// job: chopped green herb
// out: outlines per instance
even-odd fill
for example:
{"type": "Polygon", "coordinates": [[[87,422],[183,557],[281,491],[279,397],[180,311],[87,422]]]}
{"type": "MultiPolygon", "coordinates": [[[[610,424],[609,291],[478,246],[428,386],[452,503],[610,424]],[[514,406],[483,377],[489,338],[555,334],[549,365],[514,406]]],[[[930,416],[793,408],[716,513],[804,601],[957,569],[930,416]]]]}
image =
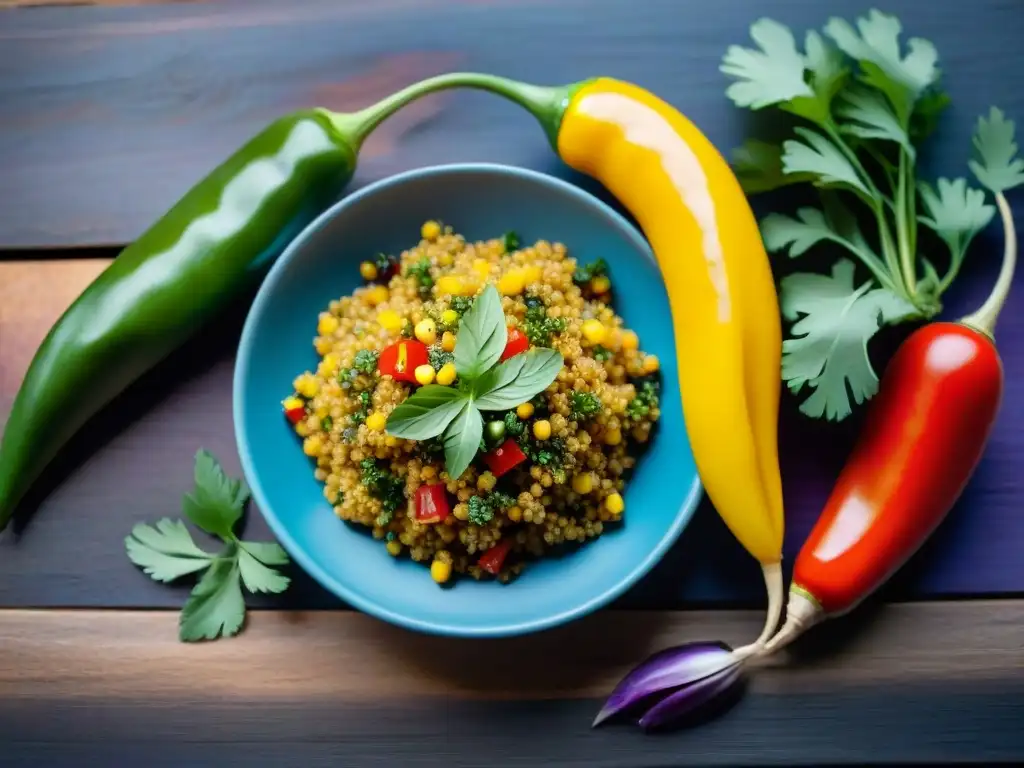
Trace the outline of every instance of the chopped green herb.
{"type": "Polygon", "coordinates": [[[389,255],[382,252],[377,252],[370,261],[376,266],[379,275],[384,275],[394,266],[395,260],[389,255]]]}
{"type": "Polygon", "coordinates": [[[645,380],[640,386],[635,397],[627,404],[626,411],[627,417],[633,420],[638,421],[649,415],[650,411],[659,405],[658,385],[653,380],[645,380]]]}
{"type": "Polygon", "coordinates": [[[601,410],[602,404],[599,398],[592,393],[586,392],[573,392],[570,396],[570,400],[571,418],[577,421],[592,416],[601,410]]]}
{"type": "Polygon", "coordinates": [[[525,319],[523,329],[531,344],[535,346],[550,346],[552,336],[565,330],[566,323],[564,318],[553,318],[548,316],[546,304],[537,296],[528,296],[525,301],[526,307],[525,319]]]}
{"type": "Polygon", "coordinates": [[[519,249],[520,245],[520,239],[517,233],[513,231],[508,231],[503,236],[503,245],[506,253],[511,253],[519,249]]]}
{"type": "Polygon", "coordinates": [[[372,350],[364,349],[359,351],[354,355],[353,365],[353,369],[361,373],[369,375],[376,372],[379,358],[379,352],[372,350]]]}
{"type": "Polygon", "coordinates": [[[384,539],[388,542],[395,541],[397,537],[394,531],[388,531],[384,539]]]}
{"type": "Polygon", "coordinates": [[[600,362],[604,362],[612,358],[613,352],[601,345],[595,345],[592,351],[592,355],[594,359],[600,362]]]}
{"type": "Polygon", "coordinates": [[[478,496],[474,496],[470,498],[468,503],[469,509],[468,515],[470,522],[476,525],[481,526],[492,520],[494,516],[494,511],[484,498],[478,496]]]}
{"type": "Polygon", "coordinates": [[[493,491],[488,498],[489,503],[494,507],[505,509],[509,508],[515,504],[515,499],[511,496],[500,491],[493,491]]]}
{"type": "Polygon", "coordinates": [[[416,263],[407,267],[405,276],[415,278],[421,297],[429,295],[431,289],[434,284],[434,280],[430,272],[431,264],[429,258],[424,257],[416,263]]]}
{"type": "Polygon", "coordinates": [[[333,426],[333,419],[329,415],[321,418],[321,427],[323,431],[330,432],[333,426]]]}
{"type": "Polygon", "coordinates": [[[524,433],[525,426],[514,411],[508,411],[503,418],[505,425],[507,434],[511,437],[518,437],[524,433]]]}
{"type": "Polygon", "coordinates": [[[595,277],[606,275],[608,270],[607,262],[602,257],[589,264],[577,266],[573,275],[573,281],[582,286],[595,277]]]}
{"type": "Polygon", "coordinates": [[[404,488],[405,484],[403,480],[380,468],[375,459],[367,458],[360,463],[361,471],[361,483],[368,488],[371,494],[382,502],[383,510],[376,523],[381,526],[387,525],[396,510],[400,508],[405,502],[404,488]]]}
{"type": "Polygon", "coordinates": [[[449,306],[452,310],[456,312],[460,317],[466,313],[471,307],[473,303],[473,299],[466,296],[453,296],[450,301],[449,306]]]}
{"type": "Polygon", "coordinates": [[[445,364],[454,361],[454,354],[450,352],[445,351],[439,343],[428,348],[428,359],[431,366],[438,372],[445,364]]]}
{"type": "Polygon", "coordinates": [[[412,338],[414,335],[414,326],[410,319],[407,318],[403,326],[401,331],[401,335],[405,338],[412,338]]]}
{"type": "Polygon", "coordinates": [[[528,433],[524,433],[519,440],[520,447],[530,460],[534,463],[547,468],[552,469],[560,467],[564,461],[566,451],[564,442],[559,438],[553,438],[543,441],[536,441],[530,438],[528,433]]]}
{"type": "Polygon", "coordinates": [[[363,423],[368,416],[372,400],[371,393],[365,389],[356,395],[356,400],[360,407],[350,415],[350,422],[353,426],[357,426],[363,423]]]}

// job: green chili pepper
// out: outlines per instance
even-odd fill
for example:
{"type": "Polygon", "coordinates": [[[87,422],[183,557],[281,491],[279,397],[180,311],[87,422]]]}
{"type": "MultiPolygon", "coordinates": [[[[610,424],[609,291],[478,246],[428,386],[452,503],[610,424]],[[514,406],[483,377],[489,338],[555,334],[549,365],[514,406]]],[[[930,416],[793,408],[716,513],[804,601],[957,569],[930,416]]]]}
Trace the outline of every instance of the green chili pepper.
{"type": "Polygon", "coordinates": [[[0,445],[0,531],[6,526],[18,503],[59,450],[88,420],[128,386],[191,337],[256,279],[300,229],[329,206],[352,177],[363,140],[380,122],[412,100],[441,89],[462,86],[494,91],[522,104],[540,120],[553,143],[570,89],[536,87],[476,73],[453,73],[418,82],[357,113],[340,114],[321,109],[302,110],[274,121],[203,179],[97,277],[54,325],[36,354],[14,401],[0,445]]]}

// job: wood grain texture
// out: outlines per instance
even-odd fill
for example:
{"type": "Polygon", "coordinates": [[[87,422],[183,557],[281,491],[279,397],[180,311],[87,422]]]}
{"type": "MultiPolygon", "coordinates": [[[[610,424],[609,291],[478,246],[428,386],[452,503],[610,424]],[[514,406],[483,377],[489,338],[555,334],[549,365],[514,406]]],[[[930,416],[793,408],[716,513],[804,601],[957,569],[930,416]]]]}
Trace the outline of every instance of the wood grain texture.
{"type": "MultiPolygon", "coordinates": [[[[652,89],[682,109],[724,150],[737,145],[751,126],[723,96],[726,81],[717,68],[727,45],[746,41],[749,22],[766,14],[799,28],[821,25],[831,14],[851,17],[869,7],[859,0],[833,0],[827,7],[805,0],[725,0],[703,5],[666,0],[646,0],[641,13],[629,0],[380,0],[370,3],[359,0],[220,0],[201,3],[167,3],[120,7],[19,8],[0,16],[0,201],[0,248],[123,243],[136,237],[193,184],[267,122],[286,111],[319,103],[339,110],[359,108],[416,78],[458,68],[481,70],[541,82],[567,82],[602,73],[630,79],[652,89]]],[[[994,102],[1016,117],[1024,116],[1024,52],[1018,44],[1024,20],[1014,0],[926,3],[915,0],[893,0],[884,6],[904,19],[909,33],[935,40],[955,107],[947,114],[928,161],[934,171],[962,174],[974,117],[994,102]]],[[[437,162],[484,160],[522,165],[578,180],[556,161],[530,117],[517,108],[485,94],[455,93],[414,117],[397,115],[399,140],[381,140],[379,154],[366,154],[352,188],[396,171],[437,162]]]]}
{"type": "Polygon", "coordinates": [[[895,605],[818,629],[791,653],[753,671],[742,699],[716,719],[692,729],[646,738],[625,724],[590,731],[589,724],[602,699],[632,664],[653,650],[708,636],[748,635],[760,625],[760,612],[600,613],[569,626],[525,638],[479,642],[418,636],[353,613],[254,612],[244,633],[230,640],[187,646],[176,642],[176,614],[164,612],[6,611],[0,614],[0,645],[6,650],[0,676],[0,739],[5,746],[4,765],[73,765],[146,755],[146,765],[310,765],[331,760],[344,765],[562,765],[611,766],[917,763],[1024,759],[1024,655],[1020,641],[1024,603],[1014,601],[895,605]]]}
{"type": "MultiPolygon", "coordinates": [[[[180,495],[190,487],[192,457],[200,446],[213,451],[231,473],[240,473],[231,417],[231,382],[234,354],[248,302],[244,298],[212,329],[137,384],[87,427],[45,478],[25,508],[34,514],[0,537],[0,606],[146,607],[180,605],[188,587],[156,585],[139,572],[123,554],[123,539],[135,522],[181,516],[180,495]]],[[[1008,314],[1001,338],[1021,342],[1005,346],[1007,381],[1003,411],[982,464],[955,511],[916,558],[887,586],[880,600],[949,595],[1016,594],[1024,591],[1024,516],[1019,514],[1024,494],[1019,468],[1024,449],[1024,375],[1024,313],[1008,314]]],[[[655,569],[616,604],[624,608],[668,608],[695,605],[759,606],[762,598],[759,573],[705,500],[686,533],[655,569]]],[[[107,262],[103,260],[0,262],[0,426],[35,348],[51,323],[107,262]]],[[[791,563],[815,518],[856,432],[855,422],[838,427],[806,421],[788,396],[784,401],[781,439],[787,510],[786,563],[791,563]]],[[[296,568],[294,587],[284,595],[257,598],[256,605],[298,608],[336,607],[339,602],[296,568]]],[[[248,535],[261,540],[271,536],[258,509],[248,515],[248,535]]]]}

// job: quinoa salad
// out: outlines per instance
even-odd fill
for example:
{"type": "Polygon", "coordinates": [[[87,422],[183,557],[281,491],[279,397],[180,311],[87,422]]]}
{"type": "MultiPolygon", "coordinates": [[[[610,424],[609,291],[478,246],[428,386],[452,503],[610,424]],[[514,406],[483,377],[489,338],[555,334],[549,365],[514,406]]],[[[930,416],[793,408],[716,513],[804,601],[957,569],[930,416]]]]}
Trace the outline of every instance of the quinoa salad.
{"type": "Polygon", "coordinates": [[[423,563],[436,583],[448,583],[457,573],[509,582],[532,560],[589,542],[625,521],[624,485],[659,417],[659,360],[641,350],[637,336],[612,309],[613,278],[603,260],[578,264],[562,243],[521,244],[515,232],[472,243],[437,221],[423,224],[418,242],[400,254],[378,254],[359,265],[364,285],[332,302],[320,313],[313,342],[319,361],[316,369],[298,373],[281,406],[338,518],[368,529],[390,555],[423,563]]]}

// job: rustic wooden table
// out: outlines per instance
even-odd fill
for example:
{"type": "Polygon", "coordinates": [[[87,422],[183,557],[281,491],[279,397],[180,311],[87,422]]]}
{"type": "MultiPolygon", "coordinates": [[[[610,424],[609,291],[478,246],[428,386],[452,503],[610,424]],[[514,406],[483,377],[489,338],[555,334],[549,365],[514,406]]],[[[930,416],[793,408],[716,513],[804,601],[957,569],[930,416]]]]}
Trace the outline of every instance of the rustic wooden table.
{"type": "MultiPolygon", "coordinates": [[[[229,404],[233,354],[245,306],[121,398],[77,440],[46,477],[51,493],[31,499],[34,514],[0,539],[0,765],[26,765],[557,765],[616,766],[1004,762],[1024,760],[1024,462],[1024,312],[1014,303],[999,329],[1008,381],[1001,419],[982,465],[955,511],[926,547],[870,605],[818,632],[751,680],[746,696],[724,716],[697,729],[648,738],[629,728],[588,729],[601,698],[629,666],[651,650],[694,638],[746,639],[760,624],[758,574],[707,505],[659,568],[611,608],[559,630],[503,641],[455,641],[415,635],[350,611],[300,572],[284,597],[251,600],[250,622],[241,637],[198,646],[176,642],[176,618],[187,589],[155,585],[126,560],[122,540],[135,521],[177,516],[196,448],[207,447],[238,473],[229,404]]],[[[767,14],[801,29],[869,8],[856,0],[717,0],[710,4],[671,0],[340,0],[164,3],[139,0],[57,7],[35,0],[0,0],[0,420],[6,414],[27,364],[49,325],[111,258],[219,160],[278,113],[309,104],[354,109],[416,78],[461,67],[556,83],[602,72],[637,81],[676,103],[724,149],[740,141],[746,124],[725,100],[718,62],[728,43],[745,41],[748,23],[767,14]]],[[[954,103],[926,161],[935,173],[962,174],[972,119],[994,102],[1024,122],[1024,5],[1018,0],[892,0],[887,5],[917,34],[937,43],[954,103]]],[[[354,187],[403,168],[446,161],[491,160],[538,168],[589,185],[560,167],[523,113],[483,94],[459,93],[428,98],[386,123],[367,146],[354,187]]],[[[782,432],[790,559],[806,534],[857,426],[807,425],[786,400],[782,432]]],[[[951,315],[987,292],[1001,240],[988,233],[948,308],[951,315]]],[[[249,533],[270,536],[258,510],[249,511],[249,533]]]]}

